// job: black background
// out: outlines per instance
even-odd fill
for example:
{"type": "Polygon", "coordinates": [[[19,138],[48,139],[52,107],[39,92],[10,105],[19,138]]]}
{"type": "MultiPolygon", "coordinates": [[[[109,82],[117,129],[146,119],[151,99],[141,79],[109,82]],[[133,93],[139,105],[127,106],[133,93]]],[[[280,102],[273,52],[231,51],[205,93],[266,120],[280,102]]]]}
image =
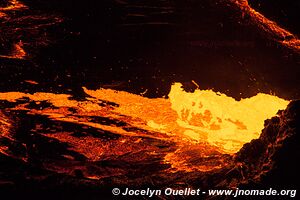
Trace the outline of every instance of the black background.
{"type": "MultiPolygon", "coordinates": [[[[135,0],[89,0],[83,1],[67,0],[63,1],[53,0],[22,0],[29,7],[28,16],[32,12],[52,16],[58,16],[64,19],[63,23],[56,25],[45,30],[51,41],[49,45],[41,47],[27,48],[30,59],[24,60],[1,59],[1,91],[8,91],[15,90],[28,92],[41,91],[72,93],[78,96],[82,95],[81,86],[95,89],[101,87],[105,87],[139,93],[147,89],[146,96],[151,97],[160,97],[168,94],[172,82],[182,82],[187,90],[191,90],[196,87],[190,81],[195,80],[199,84],[201,89],[211,88],[237,98],[252,96],[259,92],[274,93],[279,96],[289,99],[299,98],[299,55],[277,44],[268,38],[255,26],[243,23],[242,17],[234,11],[215,0],[184,0],[150,0],[139,1],[135,0]],[[33,80],[39,82],[39,86],[28,84],[23,80],[33,80]]],[[[296,1],[288,0],[265,1],[253,0],[249,4],[283,27],[291,31],[296,35],[300,33],[298,23],[300,4],[296,1]]]]}

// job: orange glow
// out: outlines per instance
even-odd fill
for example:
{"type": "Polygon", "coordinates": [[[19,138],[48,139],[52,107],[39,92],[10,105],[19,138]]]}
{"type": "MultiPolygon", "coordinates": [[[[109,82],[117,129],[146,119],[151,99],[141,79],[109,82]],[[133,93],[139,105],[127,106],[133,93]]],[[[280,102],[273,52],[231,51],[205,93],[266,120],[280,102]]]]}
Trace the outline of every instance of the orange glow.
{"type": "Polygon", "coordinates": [[[38,82],[31,80],[25,80],[23,81],[29,84],[36,85],[40,84],[38,82]]]}
{"type": "MultiPolygon", "coordinates": [[[[7,7],[0,7],[0,19],[3,18],[12,18],[8,16],[7,13],[10,12],[20,11],[24,9],[27,9],[27,6],[26,6],[22,3],[16,0],[10,0],[7,7]]],[[[13,48],[11,54],[9,55],[0,55],[0,57],[4,58],[23,59],[26,55],[26,53],[24,49],[23,50],[23,45],[22,41],[20,41],[13,44],[13,48]]]]}
{"type": "MultiPolygon", "coordinates": [[[[0,110],[0,138],[2,137],[12,139],[10,136],[9,130],[12,128],[12,124],[9,119],[5,117],[3,113],[0,110]]],[[[6,146],[4,146],[0,145],[0,153],[2,153],[6,155],[8,155],[7,152],[8,147],[6,146]]]]}
{"type": "Polygon", "coordinates": [[[20,2],[16,0],[11,0],[8,2],[8,6],[6,7],[0,7],[0,18],[3,17],[7,16],[6,15],[5,11],[6,12],[11,11],[15,11],[23,9],[25,9],[28,7],[26,6],[20,2]]]}
{"type": "Polygon", "coordinates": [[[47,34],[43,33],[45,30],[45,28],[62,22],[63,20],[61,17],[52,15],[34,15],[36,14],[29,15],[30,12],[24,12],[29,9],[25,4],[16,0],[9,0],[6,7],[0,7],[0,19],[2,22],[4,27],[2,31],[6,31],[6,28],[10,34],[7,36],[7,41],[13,39],[9,49],[10,51],[4,55],[0,55],[0,58],[17,59],[27,59],[29,54],[26,49],[31,46],[43,46],[49,44],[49,38],[47,38],[47,34]],[[28,37],[35,36],[32,38],[28,38],[18,35],[25,33],[29,35],[28,37]],[[31,39],[35,38],[35,42],[34,44],[26,39],[31,39]],[[20,40],[21,37],[23,41],[20,40]]]}
{"type": "Polygon", "coordinates": [[[16,0],[10,0],[9,3],[10,4],[6,7],[0,7],[0,11],[8,11],[17,10],[25,8],[27,8],[25,5],[20,2],[16,0]]]}
{"type": "Polygon", "coordinates": [[[20,42],[19,42],[14,45],[13,56],[14,58],[21,59],[25,57],[26,55],[26,53],[24,49],[23,48],[23,44],[21,40],[20,42]]]}
{"type": "Polygon", "coordinates": [[[228,0],[228,3],[230,3],[235,6],[239,10],[242,12],[242,16],[248,16],[250,22],[255,25],[261,30],[264,32],[273,40],[288,48],[293,50],[296,52],[300,53],[300,42],[299,38],[292,33],[285,29],[281,27],[276,23],[265,17],[265,16],[258,12],[250,6],[247,0],[228,0]]]}
{"type": "Polygon", "coordinates": [[[11,53],[11,55],[0,55],[0,57],[4,58],[19,59],[24,59],[26,55],[26,53],[24,49],[23,48],[23,44],[21,41],[13,45],[13,49],[11,53]]]}
{"type": "MultiPolygon", "coordinates": [[[[223,94],[209,90],[196,89],[193,93],[185,92],[182,88],[180,83],[174,83],[171,88],[168,99],[162,98],[156,98],[152,99],[122,91],[107,89],[91,90],[84,88],[85,93],[90,96],[84,101],[71,100],[68,94],[38,93],[31,94],[15,92],[0,93],[0,100],[15,102],[19,99],[29,98],[31,102],[35,102],[38,106],[43,100],[51,103],[53,107],[34,109],[25,108],[28,103],[20,103],[10,110],[27,110],[28,114],[46,116],[51,120],[71,123],[113,133],[122,136],[119,142],[125,145],[138,147],[142,140],[136,138],[146,138],[164,141],[171,141],[177,144],[177,151],[166,154],[164,162],[171,164],[173,169],[177,170],[194,171],[192,170],[207,171],[220,168],[225,165],[223,154],[227,153],[231,154],[237,152],[243,145],[253,139],[258,138],[264,125],[264,120],[276,115],[277,111],[286,107],[289,102],[278,97],[266,94],[257,94],[256,96],[238,101],[223,94]],[[100,116],[112,120],[126,122],[123,126],[108,125],[90,121],[87,117],[100,116]],[[198,166],[190,165],[188,161],[195,156],[218,158],[218,162],[208,163],[198,166]],[[129,145],[128,140],[134,141],[129,145]],[[128,127],[135,127],[134,131],[128,127]]],[[[111,144],[104,147],[94,138],[87,138],[83,140],[70,136],[66,131],[56,134],[49,134],[48,137],[52,137],[71,144],[72,148],[93,160],[99,159],[102,155],[107,154],[108,148],[121,148],[111,144]]]]}

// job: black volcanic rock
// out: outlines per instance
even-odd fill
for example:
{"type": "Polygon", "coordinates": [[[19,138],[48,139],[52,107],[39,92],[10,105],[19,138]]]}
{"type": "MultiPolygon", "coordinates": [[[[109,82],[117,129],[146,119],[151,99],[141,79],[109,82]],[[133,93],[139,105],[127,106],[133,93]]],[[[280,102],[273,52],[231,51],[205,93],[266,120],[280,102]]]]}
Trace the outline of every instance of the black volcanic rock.
{"type": "Polygon", "coordinates": [[[254,140],[250,143],[244,145],[242,149],[237,154],[236,161],[242,163],[243,172],[247,183],[251,180],[262,185],[280,187],[293,187],[297,186],[299,188],[299,182],[296,177],[300,177],[299,167],[300,151],[300,142],[299,138],[300,132],[300,100],[292,101],[288,106],[286,110],[279,112],[279,116],[265,121],[265,126],[259,139],[254,140]]]}

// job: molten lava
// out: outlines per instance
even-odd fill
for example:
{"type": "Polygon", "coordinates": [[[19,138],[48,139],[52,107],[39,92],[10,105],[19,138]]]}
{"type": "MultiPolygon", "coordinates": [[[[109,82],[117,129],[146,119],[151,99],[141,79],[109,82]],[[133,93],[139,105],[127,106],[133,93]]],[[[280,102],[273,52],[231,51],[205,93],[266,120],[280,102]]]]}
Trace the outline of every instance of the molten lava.
{"type": "MultiPolygon", "coordinates": [[[[210,90],[203,90],[197,89],[192,93],[184,91],[180,83],[174,83],[171,88],[168,98],[156,98],[152,99],[122,91],[107,89],[91,90],[84,88],[85,93],[89,95],[84,102],[70,99],[71,95],[64,94],[42,93],[26,94],[28,93],[14,92],[0,93],[0,99],[17,104],[12,108],[7,108],[6,111],[24,110],[30,115],[46,116],[49,120],[69,123],[92,128],[122,136],[117,142],[129,147],[126,151],[141,148],[146,148],[142,142],[145,138],[163,141],[172,141],[177,145],[177,151],[165,154],[164,162],[172,164],[172,169],[190,171],[196,170],[205,171],[219,168],[227,164],[222,161],[224,153],[235,153],[246,143],[253,139],[258,138],[264,125],[264,120],[273,117],[280,109],[284,109],[289,102],[278,97],[266,94],[257,94],[256,96],[238,101],[221,93],[210,90]],[[218,162],[204,164],[196,166],[191,164],[191,158],[199,157],[219,157],[218,162]],[[99,123],[91,118],[100,117],[119,123],[99,123]],[[46,102],[51,106],[38,106],[46,102]],[[29,107],[33,102],[37,108],[29,107]]],[[[47,130],[44,131],[47,137],[54,138],[68,144],[91,160],[98,160],[109,151],[113,154],[122,154],[123,150],[115,142],[105,145],[93,138],[79,139],[63,131],[57,134],[47,134],[47,130]]],[[[156,150],[151,150],[154,155],[156,150]]]]}
{"type": "Polygon", "coordinates": [[[264,126],[264,121],[273,116],[281,109],[285,109],[288,103],[289,102],[274,96],[260,93],[253,97],[238,101],[221,93],[216,93],[211,90],[197,90],[193,93],[187,93],[181,89],[181,84],[177,83],[172,86],[169,96],[172,105],[172,109],[176,111],[178,115],[177,122],[178,125],[185,128],[184,134],[197,141],[201,141],[205,140],[211,144],[216,146],[229,153],[237,152],[242,146],[245,143],[249,142],[253,139],[258,138],[264,126]]]}

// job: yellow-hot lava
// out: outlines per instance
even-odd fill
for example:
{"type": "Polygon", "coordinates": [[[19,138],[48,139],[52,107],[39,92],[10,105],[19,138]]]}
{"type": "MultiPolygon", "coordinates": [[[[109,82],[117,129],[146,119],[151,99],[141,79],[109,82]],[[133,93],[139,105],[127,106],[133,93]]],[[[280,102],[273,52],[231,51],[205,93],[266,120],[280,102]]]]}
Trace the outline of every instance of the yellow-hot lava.
{"type": "Polygon", "coordinates": [[[273,116],[281,109],[285,109],[288,103],[288,101],[279,98],[275,96],[260,93],[253,97],[244,99],[237,101],[233,98],[226,96],[225,94],[213,92],[212,90],[201,90],[197,89],[194,93],[190,93],[186,92],[181,89],[181,84],[177,83],[172,86],[169,98],[172,105],[172,109],[176,111],[178,115],[177,122],[178,125],[185,128],[184,134],[198,141],[206,140],[207,142],[220,148],[224,151],[230,153],[236,152],[241,148],[243,144],[249,142],[253,139],[258,138],[264,126],[264,121],[273,116]]]}

